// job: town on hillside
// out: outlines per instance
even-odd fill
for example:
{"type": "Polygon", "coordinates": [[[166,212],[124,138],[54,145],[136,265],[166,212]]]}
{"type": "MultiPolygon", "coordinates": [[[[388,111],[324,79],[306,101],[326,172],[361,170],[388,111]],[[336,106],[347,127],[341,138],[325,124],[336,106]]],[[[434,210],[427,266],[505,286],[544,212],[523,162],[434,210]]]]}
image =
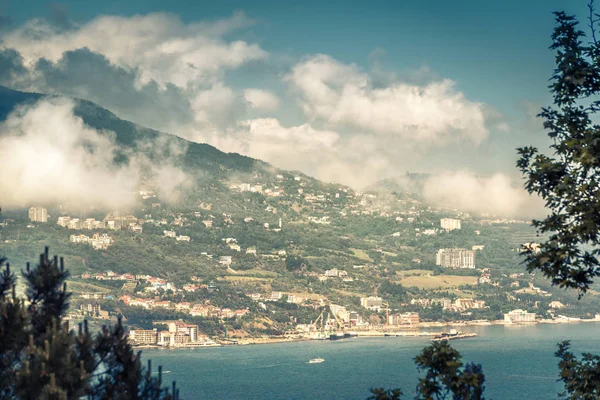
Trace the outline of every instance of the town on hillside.
{"type": "Polygon", "coordinates": [[[155,187],[140,187],[137,207],[124,210],[99,210],[68,203],[54,206],[32,205],[27,209],[6,211],[0,218],[0,241],[15,265],[29,261],[39,250],[39,240],[42,236],[53,252],[64,255],[71,274],[69,286],[73,292],[68,318],[75,323],[87,319],[98,326],[121,315],[128,328],[131,342],[140,346],[205,346],[285,340],[334,338],[340,335],[416,335],[440,333],[448,325],[554,323],[597,320],[600,297],[593,293],[577,303],[575,295],[553,288],[541,277],[523,272],[521,252],[526,248],[537,252],[539,239],[528,222],[489,215],[476,215],[425,202],[418,194],[373,188],[360,193],[338,184],[325,184],[301,174],[258,169],[232,179],[215,178],[188,195],[185,201],[173,204],[160,198],[155,187]]]}

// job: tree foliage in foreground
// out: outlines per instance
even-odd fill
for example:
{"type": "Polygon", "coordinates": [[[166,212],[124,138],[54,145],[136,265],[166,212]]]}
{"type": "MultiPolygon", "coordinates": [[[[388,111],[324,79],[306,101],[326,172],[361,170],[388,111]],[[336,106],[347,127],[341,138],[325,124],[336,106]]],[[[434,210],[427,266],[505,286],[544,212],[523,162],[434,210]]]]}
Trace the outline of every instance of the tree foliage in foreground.
{"type": "Polygon", "coordinates": [[[0,399],[151,399],[172,399],[178,397],[170,395],[168,390],[162,387],[161,376],[153,376],[150,369],[144,370],[141,365],[140,354],[135,354],[127,341],[127,334],[119,319],[117,326],[105,327],[96,334],[90,333],[86,324],[80,324],[77,331],[69,329],[68,322],[64,320],[70,295],[67,291],[65,281],[69,275],[63,264],[63,260],[56,257],[49,259],[47,247],[37,266],[32,269],[29,264],[22,274],[27,287],[25,300],[16,297],[16,278],[5,258],[0,259],[3,272],[0,276],[0,399]]]}
{"type": "Polygon", "coordinates": [[[565,391],[562,396],[574,400],[595,400],[600,398],[600,357],[589,353],[584,353],[580,361],[573,353],[569,351],[570,341],[564,341],[558,345],[559,349],[555,354],[559,358],[560,380],[562,380],[565,386],[565,391]]]}
{"type": "MultiPolygon", "coordinates": [[[[419,372],[426,372],[425,376],[419,380],[417,387],[417,399],[426,400],[441,400],[445,399],[462,400],[483,400],[485,377],[481,366],[473,363],[463,365],[460,353],[445,341],[435,343],[423,349],[422,353],[415,358],[415,363],[419,372]]],[[[403,394],[400,389],[393,389],[374,388],[370,389],[372,396],[367,400],[400,400],[403,394]]]]}
{"type": "Polygon", "coordinates": [[[539,115],[544,121],[544,126],[553,142],[551,149],[552,155],[543,154],[535,147],[525,147],[517,149],[520,155],[517,165],[525,177],[525,187],[529,193],[536,194],[542,198],[550,212],[545,219],[532,221],[539,233],[550,237],[538,249],[525,248],[525,264],[529,273],[539,269],[553,284],[563,288],[575,288],[582,294],[588,290],[596,277],[600,276],[600,157],[600,126],[596,123],[600,109],[600,46],[596,40],[595,27],[598,16],[590,3],[590,19],[591,39],[588,44],[584,43],[586,36],[579,28],[576,18],[561,12],[555,13],[557,25],[552,36],[553,43],[550,48],[555,51],[556,66],[550,87],[554,100],[553,105],[542,109],[539,115]]]}
{"type": "MultiPolygon", "coordinates": [[[[562,12],[555,13],[557,25],[552,36],[553,43],[550,48],[556,52],[556,64],[550,88],[554,98],[553,106],[543,108],[539,115],[544,121],[544,126],[553,142],[551,156],[543,154],[533,147],[518,148],[521,157],[516,164],[526,178],[525,188],[543,199],[550,213],[545,219],[532,221],[539,233],[550,235],[537,252],[534,248],[525,248],[525,264],[529,273],[539,269],[555,286],[577,289],[581,296],[587,292],[600,273],[600,126],[596,123],[600,109],[600,46],[597,40],[595,29],[600,17],[594,10],[594,5],[592,0],[589,4],[589,26],[592,39],[586,39],[585,33],[579,29],[577,19],[562,12]]],[[[600,357],[585,352],[580,361],[569,349],[569,342],[559,343],[556,355],[559,359],[560,380],[564,383],[564,397],[571,400],[600,399],[600,357]]]]}

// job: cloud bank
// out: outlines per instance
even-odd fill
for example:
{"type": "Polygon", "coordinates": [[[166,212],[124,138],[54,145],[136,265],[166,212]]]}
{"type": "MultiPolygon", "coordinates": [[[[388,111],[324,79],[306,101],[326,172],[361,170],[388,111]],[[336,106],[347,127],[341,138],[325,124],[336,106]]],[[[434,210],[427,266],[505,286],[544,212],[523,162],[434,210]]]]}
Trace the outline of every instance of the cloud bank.
{"type": "MultiPolygon", "coordinates": [[[[381,48],[370,55],[371,70],[322,54],[310,54],[281,63],[279,57],[248,39],[240,40],[239,36],[258,22],[239,12],[227,18],[211,21],[183,22],[177,15],[158,13],[130,17],[102,16],[81,24],[32,20],[21,26],[4,32],[0,44],[0,83],[17,89],[61,94],[88,99],[108,108],[122,118],[194,141],[209,143],[224,151],[240,153],[264,160],[282,168],[299,170],[326,181],[334,181],[361,188],[384,178],[401,175],[406,170],[426,170],[438,162],[437,154],[453,145],[475,150],[495,134],[502,134],[510,129],[502,114],[489,105],[470,99],[453,80],[440,76],[426,66],[411,72],[387,71],[380,59],[386,54],[381,48]],[[239,79],[250,71],[257,80],[239,79]],[[260,82],[270,82],[269,89],[260,86],[260,82]]],[[[133,167],[114,171],[108,162],[115,143],[81,124],[66,104],[44,104],[15,116],[8,137],[26,139],[27,144],[17,148],[25,156],[34,148],[49,146],[49,154],[56,149],[41,136],[30,133],[30,127],[41,131],[44,125],[32,117],[54,108],[61,110],[62,119],[54,124],[66,132],[63,146],[74,151],[64,159],[56,156],[57,165],[83,163],[82,171],[74,171],[70,179],[81,184],[108,176],[120,179],[120,184],[105,188],[119,194],[115,198],[127,198],[126,193],[139,182],[139,172],[133,167]],[[89,155],[79,141],[85,138],[108,154],[105,159],[89,155]],[[25,116],[30,114],[30,125],[25,125],[25,116]]],[[[475,210],[481,203],[498,213],[512,212],[528,202],[500,175],[483,182],[468,173],[456,173],[430,185],[428,195],[431,199],[475,210]],[[506,201],[486,200],[487,191],[506,201]]],[[[91,188],[78,198],[83,200],[102,195],[91,188]]],[[[65,192],[76,197],[77,185],[63,187],[65,192]]],[[[30,167],[16,160],[22,174],[26,177],[30,167]]],[[[34,195],[20,190],[26,200],[34,195]]],[[[168,176],[180,174],[175,170],[163,173],[168,176]]],[[[9,130],[7,121],[1,129],[9,130]]]]}
{"type": "Polygon", "coordinates": [[[93,52],[101,54],[112,64],[137,71],[136,84],[141,87],[151,82],[156,82],[162,87],[171,84],[184,88],[198,83],[218,78],[226,69],[235,68],[249,61],[267,58],[267,53],[257,45],[241,41],[225,42],[221,36],[254,23],[242,13],[236,13],[230,18],[210,23],[200,23],[184,24],[177,15],[165,13],[153,13],[131,17],[109,16],[102,16],[73,29],[64,30],[43,20],[35,19],[3,36],[4,46],[18,49],[27,65],[33,65],[42,59],[55,63],[61,60],[65,52],[86,48],[93,52]]]}
{"type": "MultiPolygon", "coordinates": [[[[109,209],[121,209],[130,207],[139,199],[136,195],[142,181],[148,179],[152,185],[164,188],[169,200],[176,200],[175,196],[189,181],[189,177],[169,160],[153,161],[142,153],[128,154],[129,162],[125,164],[114,164],[115,157],[123,152],[116,146],[114,132],[100,132],[84,124],[73,112],[74,103],[61,97],[48,100],[42,100],[31,106],[19,108],[9,115],[0,125],[0,148],[2,152],[3,166],[0,170],[0,180],[2,187],[0,194],[0,204],[7,207],[16,206],[60,204],[65,203],[109,209]]],[[[153,143],[157,150],[161,143],[153,143]]]]}
{"type": "Polygon", "coordinates": [[[455,139],[465,139],[477,144],[487,137],[488,131],[485,125],[484,108],[482,104],[467,100],[463,94],[455,89],[455,83],[448,79],[433,81],[421,86],[396,80],[383,87],[373,87],[370,76],[353,65],[346,65],[326,55],[317,55],[295,65],[287,80],[299,91],[301,106],[307,116],[312,119],[322,119],[331,126],[340,127],[348,126],[357,130],[378,135],[390,135],[415,142],[424,142],[441,145],[455,139]]]}
{"type": "Polygon", "coordinates": [[[490,177],[479,177],[470,172],[462,171],[463,172],[448,173],[431,177],[425,181],[423,193],[426,200],[451,208],[482,214],[487,214],[505,217],[529,217],[534,216],[538,217],[544,215],[544,203],[540,198],[529,195],[525,190],[504,174],[496,174],[490,177]]]}

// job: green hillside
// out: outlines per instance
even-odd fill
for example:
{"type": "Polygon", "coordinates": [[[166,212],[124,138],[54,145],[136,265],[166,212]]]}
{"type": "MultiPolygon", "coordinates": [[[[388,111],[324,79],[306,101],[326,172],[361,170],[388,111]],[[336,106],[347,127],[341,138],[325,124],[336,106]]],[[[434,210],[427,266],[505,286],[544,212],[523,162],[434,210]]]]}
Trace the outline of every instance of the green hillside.
{"type": "MultiPolygon", "coordinates": [[[[168,203],[150,189],[134,210],[121,210],[135,223],[114,231],[107,224],[116,210],[70,208],[69,203],[48,205],[48,222],[29,222],[28,207],[45,204],[27,204],[20,208],[4,209],[0,219],[0,252],[19,268],[36,259],[45,244],[51,246],[51,253],[63,255],[72,274],[74,305],[88,301],[84,298],[90,287],[99,287],[111,294],[101,302],[109,312],[124,314],[134,326],[152,327],[152,320],[180,318],[196,321],[207,334],[223,335],[225,329],[238,335],[280,333],[315,319],[324,304],[336,304],[357,312],[364,323],[381,323],[383,315],[361,306],[360,297],[379,296],[389,305],[391,313],[418,312],[424,321],[479,319],[502,319],[502,313],[519,307],[546,316],[549,302],[557,299],[568,305],[575,302],[567,293],[551,288],[541,277],[515,274],[523,273],[519,246],[536,240],[534,229],[524,221],[492,220],[479,216],[452,212],[424,203],[417,190],[427,177],[421,174],[408,174],[409,189],[393,181],[381,181],[362,194],[342,185],[325,183],[296,172],[282,171],[264,162],[236,154],[224,153],[209,145],[190,142],[119,119],[115,114],[90,102],[77,99],[75,112],[85,123],[101,131],[112,131],[124,154],[148,151],[147,144],[168,138],[184,145],[185,153],[175,160],[195,180],[176,203],[168,203]],[[436,265],[436,252],[443,248],[462,248],[470,250],[476,245],[475,268],[453,269],[436,265]],[[192,316],[174,305],[183,303],[203,304],[250,313],[242,317],[192,316]],[[487,307],[460,311],[416,303],[416,299],[482,299],[487,307]],[[58,225],[58,218],[93,218],[101,224],[92,229],[58,225]],[[147,301],[168,301],[171,306],[148,308],[127,305],[117,299],[127,295],[147,301]],[[90,243],[74,243],[78,234],[91,238],[94,234],[110,238],[109,245],[96,249],[90,243]],[[463,228],[448,232],[440,228],[440,218],[460,218],[463,228]],[[112,277],[127,273],[135,276],[130,284],[112,277]],[[163,287],[155,283],[162,280],[170,285],[163,287]],[[252,300],[250,294],[265,301],[252,300]],[[478,283],[484,275],[488,281],[478,283]]],[[[4,117],[19,104],[35,102],[44,95],[23,93],[0,88],[0,109],[4,117]]],[[[577,305],[560,311],[565,315],[590,316],[598,309],[598,296],[591,295],[577,305]]]]}

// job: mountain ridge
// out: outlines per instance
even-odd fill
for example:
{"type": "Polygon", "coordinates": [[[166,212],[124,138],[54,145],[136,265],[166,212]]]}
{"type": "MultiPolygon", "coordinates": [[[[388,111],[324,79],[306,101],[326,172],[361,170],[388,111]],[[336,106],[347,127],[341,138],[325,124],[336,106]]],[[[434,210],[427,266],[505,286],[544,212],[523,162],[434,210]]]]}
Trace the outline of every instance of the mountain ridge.
{"type": "Polygon", "coordinates": [[[230,153],[224,152],[209,144],[190,141],[173,134],[152,129],[120,118],[113,112],[97,104],[87,100],[67,96],[29,92],[17,91],[4,86],[0,86],[0,121],[6,120],[7,116],[19,106],[24,105],[31,105],[44,98],[65,98],[72,99],[75,103],[74,114],[82,119],[85,124],[100,131],[110,131],[115,133],[117,144],[133,150],[139,150],[138,144],[147,140],[157,140],[163,138],[175,140],[177,144],[183,144],[187,147],[183,160],[185,167],[199,167],[208,172],[217,172],[223,166],[248,172],[255,166],[266,168],[276,168],[266,162],[236,153],[230,153]]]}

